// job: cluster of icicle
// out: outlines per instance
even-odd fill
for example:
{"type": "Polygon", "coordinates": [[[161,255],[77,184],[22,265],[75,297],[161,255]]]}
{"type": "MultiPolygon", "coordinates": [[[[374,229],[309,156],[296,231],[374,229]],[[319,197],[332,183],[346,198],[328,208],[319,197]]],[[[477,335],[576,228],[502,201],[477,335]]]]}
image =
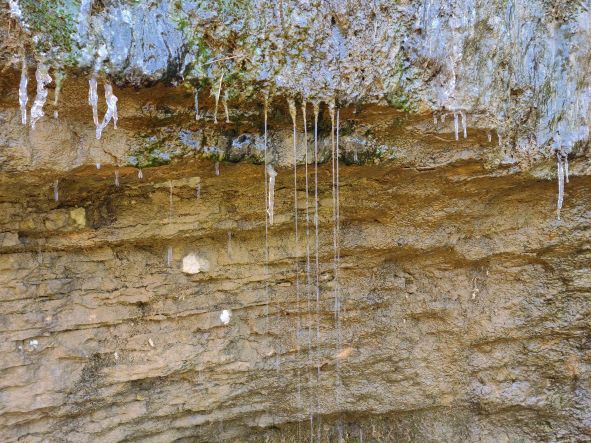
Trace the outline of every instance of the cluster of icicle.
{"type": "MultiPolygon", "coordinates": [[[[454,124],[454,130],[455,140],[459,141],[459,132],[460,118],[461,120],[462,130],[464,138],[467,138],[467,120],[466,113],[462,110],[453,112],[454,124]]],[[[433,113],[433,119],[436,126],[438,123],[438,117],[436,113],[433,113]]],[[[444,123],[446,118],[446,114],[444,112],[441,116],[441,122],[444,123]]]]}
{"type": "Polygon", "coordinates": [[[118,115],[117,112],[117,106],[118,98],[113,93],[112,85],[107,81],[104,86],[106,105],[107,103],[107,110],[102,121],[99,124],[98,111],[98,94],[97,90],[98,84],[97,75],[95,71],[89,80],[89,95],[88,100],[89,104],[92,108],[93,115],[93,119],[96,129],[96,138],[97,140],[101,139],[102,133],[112,119],[115,130],[117,127],[118,115]]]}
{"type": "MultiPolygon", "coordinates": [[[[49,74],[49,69],[43,62],[38,62],[35,76],[37,85],[36,88],[36,95],[30,111],[30,123],[33,130],[37,122],[40,118],[44,116],[43,108],[47,100],[48,95],[47,86],[53,80],[49,74]]],[[[19,86],[19,103],[21,114],[21,121],[23,125],[27,125],[27,112],[28,94],[27,90],[28,82],[28,69],[26,59],[23,55],[21,76],[19,86]]]]}

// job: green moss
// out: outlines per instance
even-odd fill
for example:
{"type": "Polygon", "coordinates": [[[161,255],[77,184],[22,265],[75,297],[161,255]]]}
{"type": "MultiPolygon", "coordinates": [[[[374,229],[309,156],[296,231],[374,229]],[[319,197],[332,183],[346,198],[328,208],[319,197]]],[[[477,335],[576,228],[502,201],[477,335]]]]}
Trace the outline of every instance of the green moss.
{"type": "Polygon", "coordinates": [[[163,149],[162,142],[154,136],[143,135],[137,138],[134,148],[130,151],[130,155],[128,158],[128,164],[141,168],[154,167],[170,163],[171,159],[171,155],[163,149]]]}
{"type": "Polygon", "coordinates": [[[60,55],[64,57],[67,63],[73,62],[72,56],[73,46],[73,36],[75,32],[75,21],[73,15],[75,10],[79,8],[80,4],[79,0],[21,0],[20,5],[23,12],[23,18],[33,34],[39,37],[36,44],[35,50],[44,54],[50,54],[54,56],[60,55]]]}

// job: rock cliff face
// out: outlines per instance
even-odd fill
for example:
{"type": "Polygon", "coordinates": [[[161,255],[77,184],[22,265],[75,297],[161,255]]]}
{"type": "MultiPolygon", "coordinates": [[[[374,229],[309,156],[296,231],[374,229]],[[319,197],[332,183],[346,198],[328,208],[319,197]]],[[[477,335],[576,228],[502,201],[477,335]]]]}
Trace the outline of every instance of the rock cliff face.
{"type": "Polygon", "coordinates": [[[322,2],[66,1],[36,2],[10,0],[1,19],[0,123],[0,433],[2,441],[187,441],[574,442],[591,440],[591,217],[589,133],[589,3],[556,1],[450,2],[428,1],[322,2]],[[107,125],[98,141],[87,89],[94,73],[98,81],[100,121],[108,111],[102,85],[113,82],[119,126],[107,125]],[[23,124],[18,100],[24,93],[28,118],[33,103],[45,102],[35,128],[23,124]],[[275,170],[273,225],[264,214],[269,203],[265,162],[275,170]],[[560,171],[570,170],[559,220],[556,159],[549,154],[558,154],[560,171]],[[45,64],[53,78],[47,98],[32,74],[45,64]],[[295,143],[288,102],[296,98],[295,143]],[[23,56],[29,80],[19,96],[23,56]],[[313,105],[319,102],[316,144],[313,105]]]}

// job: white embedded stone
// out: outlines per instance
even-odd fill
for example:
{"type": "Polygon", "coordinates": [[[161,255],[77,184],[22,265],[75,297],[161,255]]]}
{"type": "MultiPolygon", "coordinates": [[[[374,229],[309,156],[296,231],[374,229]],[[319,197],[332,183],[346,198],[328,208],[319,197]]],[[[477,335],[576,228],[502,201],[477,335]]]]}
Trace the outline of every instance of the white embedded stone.
{"type": "Polygon", "coordinates": [[[190,274],[196,274],[200,272],[204,272],[209,270],[209,262],[205,259],[200,257],[193,253],[191,253],[184,257],[182,261],[182,272],[190,274]]]}
{"type": "Polygon", "coordinates": [[[221,314],[220,313],[220,318],[221,322],[225,325],[229,324],[232,314],[230,310],[223,310],[221,314]]]}

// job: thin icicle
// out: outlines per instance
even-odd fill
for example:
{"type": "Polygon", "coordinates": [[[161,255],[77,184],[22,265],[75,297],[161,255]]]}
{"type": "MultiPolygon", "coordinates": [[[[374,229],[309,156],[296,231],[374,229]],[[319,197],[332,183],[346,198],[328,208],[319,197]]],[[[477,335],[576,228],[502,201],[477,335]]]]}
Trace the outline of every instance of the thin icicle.
{"type": "Polygon", "coordinates": [[[197,184],[196,189],[196,195],[197,199],[200,199],[201,197],[201,184],[197,184]]]}
{"type": "Polygon", "coordinates": [[[467,136],[467,119],[466,115],[464,111],[460,111],[462,128],[463,130],[463,136],[466,140],[467,136]]]}
{"type": "Polygon", "coordinates": [[[566,154],[564,157],[564,174],[566,183],[569,183],[569,166],[568,157],[566,154]]]}
{"type": "Polygon", "coordinates": [[[138,169],[138,179],[142,180],[143,178],[143,173],[142,169],[138,169]]]}
{"type": "Polygon", "coordinates": [[[117,103],[118,99],[113,93],[113,89],[111,84],[105,83],[104,87],[105,91],[105,97],[107,105],[107,110],[104,117],[102,122],[96,129],[96,138],[98,141],[101,137],[103,131],[111,120],[112,119],[114,124],[114,128],[117,129],[118,114],[117,113],[117,103]]]}
{"type": "Polygon", "coordinates": [[[437,125],[438,123],[438,118],[436,113],[433,113],[433,121],[434,125],[437,125]]]}
{"type": "Polygon", "coordinates": [[[218,176],[220,175],[220,162],[218,161],[216,161],[214,165],[214,167],[215,175],[218,176]]]}
{"type": "MultiPolygon", "coordinates": [[[[288,99],[289,112],[292,119],[293,129],[293,155],[294,177],[294,219],[295,241],[295,256],[294,260],[295,268],[296,300],[297,315],[296,330],[296,348],[299,357],[300,347],[300,333],[301,325],[300,302],[300,287],[299,264],[299,241],[298,218],[298,197],[297,168],[297,111],[295,101],[292,99],[288,99]]],[[[301,396],[300,371],[298,366],[297,373],[297,380],[298,402],[300,402],[301,396]]]]}
{"type": "Polygon", "coordinates": [[[459,139],[459,126],[458,113],[456,112],[453,113],[454,119],[454,128],[455,140],[458,141],[459,139]]]}
{"type": "Polygon", "coordinates": [[[34,129],[37,121],[44,116],[43,108],[46,102],[48,95],[47,84],[51,83],[52,79],[48,72],[49,68],[42,63],[38,63],[36,73],[35,75],[37,84],[37,91],[35,100],[31,108],[30,120],[32,129],[34,129]]]}
{"type": "Polygon", "coordinates": [[[273,226],[274,220],[274,189],[277,173],[271,164],[267,164],[267,174],[269,179],[268,192],[268,210],[269,224],[273,226]]]}
{"type": "Polygon", "coordinates": [[[54,201],[57,202],[59,201],[59,180],[55,180],[54,183],[53,189],[54,193],[54,201]]]}
{"type": "Polygon", "coordinates": [[[490,131],[488,131],[487,133],[487,137],[489,144],[492,140],[492,135],[490,131]]]}
{"type": "MultiPolygon", "coordinates": [[[[302,107],[304,134],[305,170],[305,195],[306,217],[306,283],[307,305],[308,331],[308,365],[312,368],[312,327],[311,304],[311,299],[312,295],[311,290],[312,285],[311,280],[310,239],[309,241],[310,224],[309,201],[309,186],[308,157],[308,137],[306,111],[306,103],[304,100],[302,107]]],[[[313,407],[311,403],[309,411],[310,429],[310,442],[312,442],[314,433],[313,416],[313,407]]],[[[311,393],[313,389],[312,382],[312,376],[309,379],[309,389],[311,393]]]]}
{"type": "Polygon", "coordinates": [[[268,236],[269,218],[268,195],[267,168],[268,164],[268,106],[268,93],[265,91],[264,100],[264,176],[265,208],[265,328],[267,333],[269,329],[268,318],[270,297],[269,294],[269,247],[268,236]]]}
{"type": "Polygon", "coordinates": [[[560,221],[561,211],[563,205],[564,189],[564,175],[563,164],[562,159],[560,153],[557,153],[557,166],[558,186],[558,190],[557,213],[557,220],[560,221]]]}
{"type": "Polygon", "coordinates": [[[320,366],[320,287],[319,278],[320,277],[319,264],[319,211],[318,188],[318,127],[319,103],[315,102],[313,106],[314,114],[314,181],[315,187],[314,200],[315,248],[315,266],[316,288],[316,330],[317,352],[316,358],[317,374],[317,382],[316,411],[318,423],[317,424],[317,433],[318,441],[321,442],[320,435],[321,430],[320,417],[319,397],[320,381],[320,375],[321,371],[320,366]]]}
{"type": "Polygon", "coordinates": [[[60,93],[62,88],[63,82],[65,78],[65,74],[63,72],[59,71],[55,74],[56,89],[55,87],[54,96],[54,100],[53,104],[54,108],[54,112],[53,115],[54,119],[58,119],[59,115],[58,106],[60,93]]]}
{"type": "Polygon", "coordinates": [[[28,70],[26,61],[26,57],[23,55],[21,75],[19,87],[19,102],[21,113],[21,120],[23,125],[27,125],[27,111],[28,95],[27,91],[28,79],[28,70]]]}
{"type": "Polygon", "coordinates": [[[119,170],[116,170],[115,172],[115,176],[114,183],[116,187],[119,187],[120,185],[120,174],[119,170]]]}
{"type": "Polygon", "coordinates": [[[97,81],[97,76],[94,72],[89,80],[89,92],[88,103],[92,108],[94,125],[98,128],[99,124],[98,115],[98,104],[97,81]]]}
{"type": "Polygon", "coordinates": [[[218,88],[215,98],[214,119],[214,123],[218,124],[217,123],[217,119],[218,107],[222,87],[223,80],[225,72],[226,71],[222,71],[222,73],[220,77],[218,88]]]}
{"type": "Polygon", "coordinates": [[[96,169],[99,170],[101,169],[101,164],[100,162],[96,162],[96,169]]]}

